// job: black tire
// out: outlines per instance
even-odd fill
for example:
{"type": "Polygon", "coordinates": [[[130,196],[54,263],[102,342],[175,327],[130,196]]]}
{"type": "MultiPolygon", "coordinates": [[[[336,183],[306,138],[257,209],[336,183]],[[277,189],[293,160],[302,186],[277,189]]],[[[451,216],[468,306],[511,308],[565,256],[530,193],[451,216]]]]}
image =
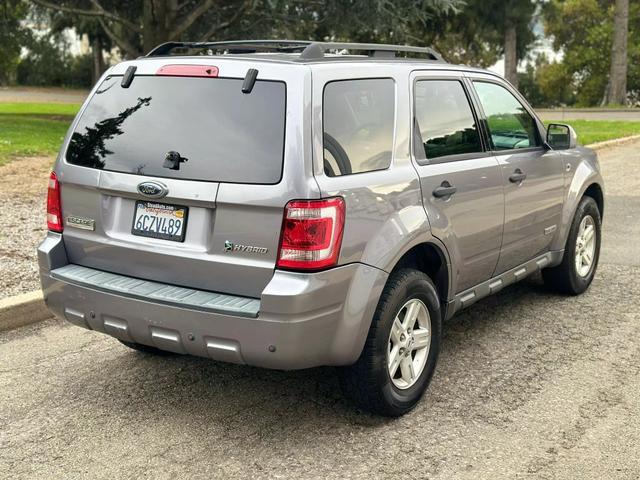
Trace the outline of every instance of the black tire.
{"type": "Polygon", "coordinates": [[[362,353],[354,365],[339,368],[340,383],[344,394],[359,407],[372,413],[387,416],[400,416],[413,409],[422,396],[429,384],[435,368],[440,348],[441,330],[441,314],[439,298],[435,286],[429,277],[422,272],[411,269],[403,269],[391,274],[380,298],[362,353]],[[426,363],[421,373],[413,385],[405,389],[401,389],[395,386],[387,369],[389,337],[394,319],[406,302],[414,298],[422,301],[429,313],[431,325],[431,338],[426,363]]]}
{"type": "Polygon", "coordinates": [[[546,286],[559,293],[571,295],[578,295],[587,290],[593,280],[598,264],[601,242],[601,217],[597,204],[593,198],[585,196],[581,200],[576,210],[571,226],[565,247],[562,263],[558,266],[542,270],[542,276],[546,286]],[[595,226],[595,249],[593,261],[587,275],[583,276],[579,275],[576,266],[575,258],[577,245],[576,244],[580,225],[585,216],[592,216],[595,226]]]}
{"type": "Polygon", "coordinates": [[[168,351],[162,350],[155,347],[137,343],[124,341],[122,340],[117,340],[121,343],[129,348],[145,354],[151,354],[161,356],[170,356],[174,354],[168,351]]]}

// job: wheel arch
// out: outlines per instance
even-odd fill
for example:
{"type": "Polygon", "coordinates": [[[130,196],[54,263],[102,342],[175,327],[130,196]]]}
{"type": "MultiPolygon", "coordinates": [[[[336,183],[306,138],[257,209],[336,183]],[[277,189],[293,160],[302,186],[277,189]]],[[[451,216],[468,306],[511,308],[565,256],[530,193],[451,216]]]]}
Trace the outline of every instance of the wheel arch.
{"type": "Polygon", "coordinates": [[[604,196],[602,188],[597,182],[593,182],[586,188],[581,198],[587,196],[593,198],[597,205],[600,213],[601,218],[603,218],[604,210],[604,196]]]}
{"type": "Polygon", "coordinates": [[[402,268],[414,268],[423,272],[430,277],[437,289],[442,305],[445,305],[449,300],[451,284],[450,265],[448,255],[444,246],[439,244],[433,240],[416,243],[408,247],[398,259],[390,270],[391,272],[396,271],[402,268]]]}
{"type": "Polygon", "coordinates": [[[594,199],[602,216],[604,209],[604,190],[602,177],[596,166],[588,162],[584,161],[579,163],[569,184],[566,191],[561,224],[559,226],[558,233],[551,246],[551,250],[562,250],[565,248],[571,224],[578,206],[583,197],[587,196],[594,199]]]}

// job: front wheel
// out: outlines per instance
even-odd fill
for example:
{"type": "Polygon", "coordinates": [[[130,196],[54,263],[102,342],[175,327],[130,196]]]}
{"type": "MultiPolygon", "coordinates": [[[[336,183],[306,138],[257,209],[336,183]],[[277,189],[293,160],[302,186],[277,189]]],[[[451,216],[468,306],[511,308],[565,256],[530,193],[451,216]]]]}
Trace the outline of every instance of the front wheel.
{"type": "Polygon", "coordinates": [[[595,274],[599,258],[601,239],[601,216],[596,202],[590,197],[583,197],[578,206],[569,233],[562,263],[556,267],[549,268],[542,271],[543,278],[546,285],[560,293],[575,295],[583,293],[590,285],[595,274]]]}
{"type": "Polygon", "coordinates": [[[440,306],[437,291],[429,277],[422,272],[411,269],[403,269],[392,274],[383,292],[373,319],[363,351],[355,365],[341,368],[340,373],[341,386],[345,395],[360,407],[373,413],[389,416],[400,416],[411,410],[421,398],[429,383],[435,368],[440,346],[441,328],[440,306]]]}

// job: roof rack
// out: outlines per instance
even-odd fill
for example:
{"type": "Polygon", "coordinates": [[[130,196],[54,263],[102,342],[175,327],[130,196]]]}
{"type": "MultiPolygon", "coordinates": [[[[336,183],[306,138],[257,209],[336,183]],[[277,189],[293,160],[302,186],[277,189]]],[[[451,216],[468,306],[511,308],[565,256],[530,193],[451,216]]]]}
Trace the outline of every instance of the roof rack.
{"type": "Polygon", "coordinates": [[[327,51],[353,50],[366,52],[369,57],[395,58],[398,53],[423,55],[429,60],[444,62],[442,56],[433,49],[428,47],[420,47],[396,45],[361,43],[315,42],[300,40],[242,40],[240,41],[214,42],[167,42],[156,47],[148,53],[146,57],[164,56],[170,54],[172,50],[180,48],[210,50],[211,54],[222,51],[231,54],[237,54],[263,52],[282,53],[300,53],[300,60],[314,60],[323,58],[327,51]]]}
{"type": "Polygon", "coordinates": [[[313,42],[308,45],[301,54],[301,59],[311,60],[312,59],[322,58],[327,51],[332,50],[354,50],[367,52],[367,55],[372,57],[395,58],[397,53],[407,53],[420,54],[426,56],[429,60],[444,61],[441,55],[433,49],[429,47],[420,47],[397,45],[362,43],[321,42],[313,42]]]}
{"type": "Polygon", "coordinates": [[[302,51],[313,42],[308,41],[286,40],[247,40],[245,41],[205,42],[167,42],[160,45],[151,50],[146,56],[149,57],[169,55],[173,49],[181,48],[211,50],[212,52],[221,51],[226,51],[234,54],[266,52],[294,53],[297,51],[302,51]]]}

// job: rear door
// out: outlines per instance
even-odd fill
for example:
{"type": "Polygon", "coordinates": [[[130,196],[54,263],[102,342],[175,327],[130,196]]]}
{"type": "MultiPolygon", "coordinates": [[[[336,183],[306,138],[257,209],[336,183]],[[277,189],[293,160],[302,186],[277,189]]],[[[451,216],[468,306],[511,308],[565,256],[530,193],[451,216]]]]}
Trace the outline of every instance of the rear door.
{"type": "Polygon", "coordinates": [[[558,154],[543,147],[541,130],[535,118],[515,92],[506,85],[494,79],[484,78],[472,78],[473,84],[479,103],[479,108],[485,117],[491,147],[500,164],[504,180],[505,202],[505,227],[500,257],[495,274],[502,273],[548,251],[561,221],[564,186],[562,162],[558,154]]]}
{"type": "Polygon", "coordinates": [[[432,231],[446,246],[454,268],[453,291],[457,293],[490,278],[497,264],[502,237],[504,214],[504,199],[502,173],[496,159],[488,150],[484,143],[481,127],[471,102],[468,87],[462,75],[453,72],[444,76],[438,72],[419,72],[414,75],[413,88],[415,132],[413,142],[413,152],[421,182],[422,191],[432,231]]]}
{"type": "Polygon", "coordinates": [[[304,97],[311,78],[303,68],[259,65],[220,60],[195,67],[182,59],[138,61],[135,77],[128,87],[121,86],[126,65],[121,65],[101,83],[76,122],[58,166],[65,226],[63,237],[70,262],[110,272],[199,289],[258,297],[273,274],[284,206],[291,198],[318,197],[316,183],[304,181],[305,156],[304,97]],[[250,93],[242,93],[243,77],[251,66],[259,69],[258,79],[250,93]],[[211,77],[214,65],[220,74],[211,77]]]}

